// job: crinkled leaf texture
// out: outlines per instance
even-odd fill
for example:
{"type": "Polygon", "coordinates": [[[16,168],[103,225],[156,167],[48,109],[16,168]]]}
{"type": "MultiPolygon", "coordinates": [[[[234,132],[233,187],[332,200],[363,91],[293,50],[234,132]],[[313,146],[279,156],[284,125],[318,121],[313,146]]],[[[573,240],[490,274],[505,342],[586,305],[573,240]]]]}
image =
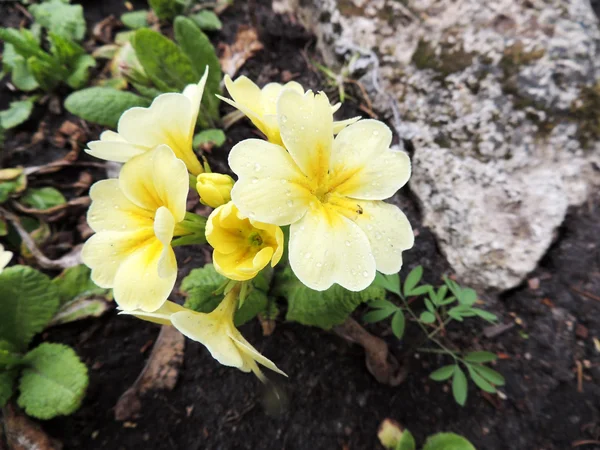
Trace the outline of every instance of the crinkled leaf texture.
{"type": "Polygon", "coordinates": [[[0,335],[0,339],[4,339],[12,343],[18,350],[25,350],[35,334],[41,332],[52,318],[58,308],[59,303],[57,290],[48,277],[31,267],[17,265],[5,269],[0,275],[0,335]]]}
{"type": "Polygon", "coordinates": [[[34,4],[29,7],[29,11],[33,16],[36,22],[55,33],[72,40],[81,41],[85,35],[86,27],[82,6],[77,4],[70,4],[60,0],[50,0],[39,4],[34,4]]]}
{"type": "MultiPolygon", "coordinates": [[[[180,290],[188,297],[184,306],[198,312],[209,313],[213,311],[223,299],[223,293],[215,295],[215,291],[227,281],[227,278],[217,273],[212,264],[208,264],[201,268],[192,270],[189,275],[183,279],[180,290]]],[[[239,326],[254,318],[257,314],[266,310],[268,303],[268,299],[265,292],[255,288],[249,294],[242,305],[236,312],[234,319],[235,326],[239,326]]]]}
{"type": "Polygon", "coordinates": [[[33,107],[33,101],[28,100],[11,102],[8,109],[0,112],[0,125],[5,129],[11,129],[25,122],[31,114],[33,107]]]}
{"type": "Polygon", "coordinates": [[[305,325],[316,326],[325,329],[329,329],[344,322],[361,303],[373,300],[380,300],[385,299],[385,289],[372,285],[360,292],[349,291],[336,284],[324,291],[315,291],[302,284],[295,276],[290,268],[286,268],[276,276],[275,287],[277,295],[284,297],[288,300],[288,308],[286,319],[298,322],[305,325]]]}
{"type": "Polygon", "coordinates": [[[466,439],[453,433],[438,433],[428,438],[422,450],[476,450],[474,446],[466,439]]]}
{"type": "Polygon", "coordinates": [[[23,370],[19,385],[20,394],[18,398],[18,404],[25,410],[28,415],[41,419],[50,419],[59,415],[69,415],[78,409],[84,396],[88,383],[88,374],[87,367],[81,361],[73,349],[65,345],[53,343],[43,343],[25,355],[25,362],[29,365],[23,370]]]}
{"type": "Polygon", "coordinates": [[[121,91],[113,88],[97,87],[93,87],[74,92],[67,97],[64,104],[66,109],[73,114],[87,121],[113,128],[117,127],[118,121],[122,114],[127,110],[133,107],[148,107],[150,104],[150,100],[130,92],[121,91]]]}

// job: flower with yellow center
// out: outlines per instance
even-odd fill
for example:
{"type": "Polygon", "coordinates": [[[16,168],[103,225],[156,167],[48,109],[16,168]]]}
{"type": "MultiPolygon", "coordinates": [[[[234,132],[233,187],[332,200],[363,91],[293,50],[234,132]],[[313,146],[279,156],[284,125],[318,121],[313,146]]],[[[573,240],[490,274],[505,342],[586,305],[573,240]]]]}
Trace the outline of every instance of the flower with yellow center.
{"type": "Polygon", "coordinates": [[[239,178],[231,192],[233,201],[243,214],[254,220],[281,226],[290,224],[289,257],[291,268],[304,284],[315,290],[325,290],[335,282],[352,291],[364,290],[373,280],[376,270],[388,274],[399,272],[402,264],[402,251],[413,247],[414,236],[408,220],[398,207],[381,201],[390,197],[410,178],[410,160],[404,152],[390,150],[392,133],[384,123],[373,120],[362,120],[343,129],[334,140],[332,112],[326,94],[308,92],[303,95],[287,89],[279,97],[277,109],[278,122],[284,147],[256,139],[243,140],[233,148],[229,157],[229,165],[239,178]]]}
{"type": "MultiPolygon", "coordinates": [[[[247,77],[241,76],[234,81],[226,74],[224,82],[232,100],[219,96],[218,97],[240,111],[250,119],[253,123],[267,138],[271,143],[282,144],[276,110],[278,98],[284,90],[290,90],[304,95],[304,88],[297,82],[291,81],[283,85],[278,83],[269,83],[261,89],[247,77]]],[[[359,117],[333,123],[333,131],[336,135],[345,127],[357,121],[359,117]]],[[[341,102],[330,107],[333,114],[341,107],[341,102]]]]}
{"type": "Polygon", "coordinates": [[[196,188],[202,203],[211,207],[216,208],[227,203],[231,200],[230,193],[235,181],[228,175],[216,173],[202,173],[197,176],[197,181],[196,188]]]}
{"type": "Polygon", "coordinates": [[[188,174],[184,164],[167,145],[161,145],[130,160],[123,166],[118,179],[103,180],[94,184],[89,192],[92,202],[87,217],[88,223],[95,233],[84,245],[82,253],[83,262],[92,269],[91,279],[100,287],[113,289],[116,302],[123,310],[141,309],[145,311],[155,311],[164,303],[173,288],[177,273],[177,264],[171,244],[178,223],[182,221],[186,213],[186,201],[189,188],[188,174]]]}
{"type": "Polygon", "coordinates": [[[243,281],[253,279],[270,261],[273,268],[278,263],[282,256],[284,245],[284,238],[282,230],[277,226],[263,223],[249,219],[240,213],[232,201],[214,210],[208,218],[206,226],[206,240],[214,248],[213,257],[213,263],[217,272],[232,280],[243,281]]]}
{"type": "Polygon", "coordinates": [[[143,154],[162,144],[166,144],[172,149],[176,156],[184,162],[190,172],[195,175],[203,172],[203,168],[192,148],[193,135],[202,97],[208,74],[208,67],[199,83],[188,85],[182,93],[167,93],[157,96],[148,108],[136,107],[129,109],[123,113],[118,124],[118,132],[106,131],[101,134],[100,140],[89,142],[86,152],[101,159],[120,162],[125,162],[136,156],[143,154]]]}
{"type": "Polygon", "coordinates": [[[148,313],[143,311],[124,311],[125,314],[132,314],[139,318],[164,325],[172,325],[185,336],[204,345],[218,362],[226,366],[235,367],[245,372],[253,372],[263,383],[267,380],[258,365],[259,364],[287,377],[273,362],[262,355],[242,336],[235,326],[233,320],[237,305],[238,290],[234,288],[226,296],[216,309],[209,314],[196,312],[169,301],[156,311],[148,313]]]}
{"type": "Polygon", "coordinates": [[[13,254],[12,252],[4,250],[4,248],[0,243],[0,274],[8,264],[12,258],[13,254]]]}

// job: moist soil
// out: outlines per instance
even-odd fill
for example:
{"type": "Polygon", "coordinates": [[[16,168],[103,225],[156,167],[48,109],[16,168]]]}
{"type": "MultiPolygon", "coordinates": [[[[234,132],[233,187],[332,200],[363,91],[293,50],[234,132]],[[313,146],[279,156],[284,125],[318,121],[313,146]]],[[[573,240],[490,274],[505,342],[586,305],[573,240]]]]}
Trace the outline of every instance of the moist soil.
{"type": "MultiPolygon", "coordinates": [[[[144,366],[160,328],[134,318],[118,317],[114,310],[100,318],[51,328],[39,339],[71,344],[89,367],[90,384],[81,408],[75,414],[41,423],[47,433],[63,442],[65,449],[298,449],[378,449],[377,429],[382,420],[391,417],[412,431],[420,443],[430,434],[448,430],[466,436],[480,450],[533,450],[600,449],[600,350],[594,347],[593,337],[600,337],[600,196],[580,207],[571,209],[550,250],[524,285],[503,294],[481,293],[486,308],[513,327],[501,333],[484,333],[485,324],[473,320],[448,328],[448,340],[460,348],[492,351],[502,356],[495,367],[507,379],[500,396],[483,395],[471,386],[465,408],[454,403],[448,385],[427,379],[431,370],[450,362],[447,357],[411,351],[418,344],[418,327],[409,322],[406,340],[397,341],[386,324],[367,327],[385,340],[408,371],[407,379],[396,388],[379,384],[365,367],[363,350],[330,332],[284,321],[284,304],[272,335],[264,337],[258,320],[248,323],[240,329],[247,339],[289,375],[289,379],[278,378],[266,387],[251,375],[219,365],[200,344],[187,340],[184,361],[176,387],[170,391],[154,391],[143,396],[140,416],[125,423],[114,419],[114,407],[121,394],[133,383],[144,366]],[[277,385],[279,399],[272,394],[277,385]]],[[[255,26],[265,48],[245,63],[238,75],[247,75],[261,85],[271,81],[287,81],[290,77],[317,91],[326,85],[323,77],[309,62],[319,58],[313,37],[300,27],[292,17],[274,15],[267,2],[238,2],[222,14],[223,30],[211,34],[214,43],[232,43],[239,25],[255,26]]],[[[51,114],[46,106],[38,106],[31,120],[6,135],[5,147],[0,156],[2,167],[39,165],[63,157],[69,151],[56,143],[56,131],[65,120],[82,122],[67,113],[51,114]],[[40,141],[32,138],[38,130],[45,130],[40,141]]],[[[404,273],[416,265],[424,265],[426,280],[436,284],[451,272],[430,231],[421,225],[420,208],[407,187],[392,200],[405,210],[418,235],[413,249],[405,253],[404,273]]],[[[53,236],[42,248],[51,257],[58,257],[65,248],[54,241],[75,245],[83,240],[80,232],[85,210],[78,210],[52,224],[53,236]]],[[[77,180],[83,170],[97,180],[106,176],[102,167],[80,165],[31,179],[33,185],[65,184],[77,180]]],[[[227,152],[237,141],[257,135],[245,120],[230,128],[226,145],[206,155],[216,169],[224,169],[227,152]]],[[[83,2],[89,28],[112,13],[118,17],[125,9],[119,0],[83,2]]],[[[179,248],[180,278],[206,262],[207,251],[201,248],[179,248]]],[[[337,117],[365,116],[359,90],[350,89],[355,101],[347,101],[337,117]]],[[[0,6],[3,26],[17,26],[25,18],[13,3],[0,6]]],[[[4,78],[0,107],[18,97],[8,89],[4,78]]],[[[95,139],[102,128],[86,124],[87,139],[95,139]]],[[[81,153],[78,162],[99,162],[81,153]]]]}

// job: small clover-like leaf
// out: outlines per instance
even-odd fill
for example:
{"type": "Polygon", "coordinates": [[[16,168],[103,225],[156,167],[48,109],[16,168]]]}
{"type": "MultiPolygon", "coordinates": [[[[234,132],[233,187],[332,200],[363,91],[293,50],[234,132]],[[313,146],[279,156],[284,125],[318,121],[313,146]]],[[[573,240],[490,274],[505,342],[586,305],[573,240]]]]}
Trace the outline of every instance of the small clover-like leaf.
{"type": "Polygon", "coordinates": [[[48,209],[66,203],[66,200],[62,193],[55,188],[51,187],[45,187],[41,188],[30,188],[23,194],[20,200],[26,206],[40,210],[48,209]]]}
{"type": "Polygon", "coordinates": [[[470,306],[474,304],[477,300],[477,294],[473,289],[469,288],[464,288],[466,289],[461,289],[460,293],[459,302],[464,305],[468,305],[470,306]]]}
{"type": "Polygon", "coordinates": [[[377,272],[374,280],[371,286],[377,286],[385,289],[388,291],[400,296],[401,295],[400,288],[400,278],[398,274],[385,275],[379,272],[377,272]]]}
{"type": "Polygon", "coordinates": [[[392,325],[392,331],[398,339],[402,339],[405,329],[405,317],[404,313],[400,308],[394,314],[392,318],[391,327],[392,325]]]}
{"type": "Polygon", "coordinates": [[[497,359],[497,355],[493,353],[485,351],[474,351],[476,352],[471,352],[464,356],[464,360],[468,362],[475,363],[484,363],[494,361],[497,359]]]}
{"type": "Polygon", "coordinates": [[[505,380],[503,376],[498,372],[486,366],[480,365],[472,365],[473,369],[480,375],[488,381],[493,384],[497,386],[502,386],[505,384],[505,380]]]}
{"type": "Polygon", "coordinates": [[[24,408],[27,414],[37,418],[46,420],[61,415],[68,415],[78,409],[84,396],[88,383],[88,376],[87,367],[81,361],[73,349],[65,345],[53,343],[42,343],[26,355],[24,359],[28,366],[23,370],[19,385],[20,394],[17,401],[20,407],[24,408]]]}
{"type": "Polygon", "coordinates": [[[407,296],[412,295],[413,290],[421,280],[423,273],[423,266],[417,266],[409,273],[405,280],[403,288],[404,295],[407,296]]]}
{"type": "Polygon", "coordinates": [[[468,390],[468,384],[467,379],[463,371],[460,367],[456,366],[453,375],[452,388],[452,392],[455,400],[459,405],[464,406],[466,402],[468,390]]]}
{"type": "Polygon", "coordinates": [[[424,323],[428,324],[432,323],[436,321],[436,319],[435,315],[430,312],[426,311],[424,312],[422,312],[420,316],[420,320],[424,323]]]}
{"type": "Polygon", "coordinates": [[[394,310],[380,309],[370,311],[363,316],[363,321],[366,323],[373,323],[381,321],[385,319],[391,315],[394,314],[394,310]]]}
{"type": "Polygon", "coordinates": [[[438,433],[428,438],[422,450],[476,450],[474,446],[466,439],[458,435],[451,433],[438,433]]]}
{"type": "Polygon", "coordinates": [[[495,393],[496,391],[495,387],[491,384],[475,371],[471,365],[467,365],[470,377],[477,386],[484,391],[490,393],[495,393]]]}
{"type": "Polygon", "coordinates": [[[396,447],[395,450],[416,450],[416,443],[414,438],[411,432],[407,430],[404,430],[396,447]]]}
{"type": "Polygon", "coordinates": [[[496,322],[498,319],[496,315],[487,311],[477,308],[472,308],[473,313],[478,316],[489,322],[496,322]]]}
{"type": "Polygon", "coordinates": [[[435,381],[443,381],[449,379],[453,375],[455,371],[458,367],[454,364],[450,365],[444,366],[436,370],[430,374],[430,378],[435,381]]]}

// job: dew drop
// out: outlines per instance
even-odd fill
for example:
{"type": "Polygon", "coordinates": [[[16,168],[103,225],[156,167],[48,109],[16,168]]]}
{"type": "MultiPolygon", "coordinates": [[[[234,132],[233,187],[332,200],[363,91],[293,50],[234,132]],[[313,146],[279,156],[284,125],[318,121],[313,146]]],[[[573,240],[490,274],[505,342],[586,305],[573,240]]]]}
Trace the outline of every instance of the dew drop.
{"type": "Polygon", "coordinates": [[[290,189],[286,189],[285,193],[286,193],[287,196],[291,196],[291,192],[292,193],[290,189]]]}
{"type": "Polygon", "coordinates": [[[351,273],[353,276],[356,275],[356,270],[353,269],[352,268],[351,273]]]}
{"type": "Polygon", "coordinates": [[[281,117],[281,121],[282,123],[286,123],[287,121],[287,117],[286,115],[282,115],[281,117]]]}
{"type": "Polygon", "coordinates": [[[377,136],[379,135],[379,131],[377,130],[375,130],[372,132],[373,136],[377,136]]]}
{"type": "Polygon", "coordinates": [[[252,179],[252,183],[254,184],[258,183],[258,179],[257,177],[253,177],[252,179]]]}
{"type": "Polygon", "coordinates": [[[280,180],[281,184],[287,184],[288,180],[286,179],[282,179],[280,180]]]}
{"type": "Polygon", "coordinates": [[[312,256],[311,252],[307,252],[304,256],[305,259],[310,259],[311,255],[312,256]]]}
{"type": "Polygon", "coordinates": [[[288,207],[292,207],[294,203],[293,200],[289,199],[286,203],[288,207]]]}
{"type": "Polygon", "coordinates": [[[255,163],[254,167],[254,171],[257,172],[259,172],[261,169],[261,165],[259,163],[255,163]]]}
{"type": "Polygon", "coordinates": [[[373,228],[374,227],[370,224],[367,224],[367,230],[371,231],[373,228]]]}
{"type": "Polygon", "coordinates": [[[378,240],[382,238],[382,234],[380,232],[376,232],[375,234],[375,238],[378,240]]]}
{"type": "Polygon", "coordinates": [[[346,240],[345,243],[345,245],[349,247],[350,245],[351,247],[351,242],[348,240],[346,240]]]}
{"type": "Polygon", "coordinates": [[[366,277],[364,278],[368,277],[368,273],[366,270],[362,272],[363,277],[366,277]]]}
{"type": "Polygon", "coordinates": [[[317,268],[320,268],[324,265],[320,262],[317,262],[316,265],[317,268]]]}

